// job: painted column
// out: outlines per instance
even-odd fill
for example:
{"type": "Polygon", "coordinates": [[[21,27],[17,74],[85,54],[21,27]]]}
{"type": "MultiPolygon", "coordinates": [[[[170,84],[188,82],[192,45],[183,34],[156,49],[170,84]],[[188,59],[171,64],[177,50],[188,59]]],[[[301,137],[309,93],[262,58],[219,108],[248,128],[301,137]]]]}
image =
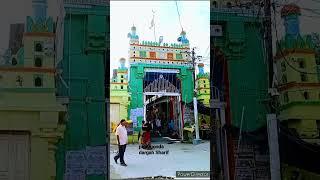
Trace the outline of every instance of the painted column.
{"type": "MultiPolygon", "coordinates": [[[[143,78],[144,76],[143,67],[139,66],[136,66],[132,65],[130,69],[130,81],[131,99],[131,109],[142,108],[144,108],[143,86],[143,78]]],[[[137,118],[138,128],[141,128],[141,124],[144,117],[139,117],[137,118]]]]}
{"type": "Polygon", "coordinates": [[[48,159],[48,142],[41,138],[40,136],[41,135],[37,133],[32,135],[31,136],[31,143],[30,141],[31,146],[30,161],[31,159],[30,166],[30,179],[35,180],[48,180],[50,179],[49,174],[48,161],[43,161],[46,159],[48,159]]]}

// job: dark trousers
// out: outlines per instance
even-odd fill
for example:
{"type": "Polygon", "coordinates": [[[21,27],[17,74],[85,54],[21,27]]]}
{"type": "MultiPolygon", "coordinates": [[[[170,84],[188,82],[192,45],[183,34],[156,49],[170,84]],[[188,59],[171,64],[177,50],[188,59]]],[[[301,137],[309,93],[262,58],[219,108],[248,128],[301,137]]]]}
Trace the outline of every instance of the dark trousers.
{"type": "Polygon", "coordinates": [[[125,163],[124,160],[124,155],[126,147],[126,143],[125,145],[118,145],[119,149],[118,153],[115,157],[115,158],[117,161],[120,157],[120,163],[125,163]]]}

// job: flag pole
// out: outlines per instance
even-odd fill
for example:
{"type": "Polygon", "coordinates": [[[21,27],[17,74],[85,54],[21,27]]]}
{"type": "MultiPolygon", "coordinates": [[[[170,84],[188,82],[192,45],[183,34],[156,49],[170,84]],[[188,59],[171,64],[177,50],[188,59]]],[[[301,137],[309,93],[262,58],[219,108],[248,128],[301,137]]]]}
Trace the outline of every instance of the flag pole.
{"type": "Polygon", "coordinates": [[[153,18],[154,32],[154,38],[156,43],[156,41],[155,28],[155,23],[154,19],[155,15],[154,16],[155,13],[152,9],[153,14],[153,18]]]}

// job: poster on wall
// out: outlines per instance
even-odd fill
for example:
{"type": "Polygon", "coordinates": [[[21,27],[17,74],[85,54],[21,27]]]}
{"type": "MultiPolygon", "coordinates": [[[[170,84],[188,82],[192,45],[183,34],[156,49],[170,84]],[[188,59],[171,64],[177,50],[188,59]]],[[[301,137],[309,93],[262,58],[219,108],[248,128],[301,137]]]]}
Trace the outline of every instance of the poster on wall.
{"type": "Polygon", "coordinates": [[[137,119],[138,117],[142,117],[144,116],[144,112],[143,108],[137,108],[135,109],[131,109],[130,114],[130,119],[131,119],[133,123],[133,127],[137,127],[138,125],[137,119]]]}
{"type": "Polygon", "coordinates": [[[192,111],[189,107],[185,106],[184,109],[183,117],[184,121],[184,123],[188,123],[190,124],[194,122],[194,118],[193,109],[192,111]]]}
{"type": "Polygon", "coordinates": [[[87,167],[86,158],[86,153],[83,151],[68,151],[66,154],[66,174],[70,175],[68,176],[78,175],[80,176],[85,173],[87,167]]]}
{"type": "Polygon", "coordinates": [[[87,146],[89,147],[86,147],[87,168],[87,171],[86,171],[88,175],[97,175],[106,174],[107,172],[107,164],[106,166],[107,159],[106,150],[106,146],[99,146],[93,147],[87,146]]]}
{"type": "Polygon", "coordinates": [[[133,127],[137,127],[137,120],[136,109],[131,109],[130,114],[130,119],[131,119],[133,123],[133,127]]]}

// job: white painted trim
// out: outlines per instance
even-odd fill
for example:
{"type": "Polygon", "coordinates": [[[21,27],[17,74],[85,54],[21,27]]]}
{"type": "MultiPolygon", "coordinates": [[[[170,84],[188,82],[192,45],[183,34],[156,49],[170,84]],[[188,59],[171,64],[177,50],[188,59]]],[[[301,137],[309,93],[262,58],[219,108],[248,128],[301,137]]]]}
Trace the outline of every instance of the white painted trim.
{"type": "Polygon", "coordinates": [[[164,92],[145,92],[142,94],[147,95],[153,95],[168,96],[180,96],[181,94],[180,93],[176,93],[164,92]]]}

